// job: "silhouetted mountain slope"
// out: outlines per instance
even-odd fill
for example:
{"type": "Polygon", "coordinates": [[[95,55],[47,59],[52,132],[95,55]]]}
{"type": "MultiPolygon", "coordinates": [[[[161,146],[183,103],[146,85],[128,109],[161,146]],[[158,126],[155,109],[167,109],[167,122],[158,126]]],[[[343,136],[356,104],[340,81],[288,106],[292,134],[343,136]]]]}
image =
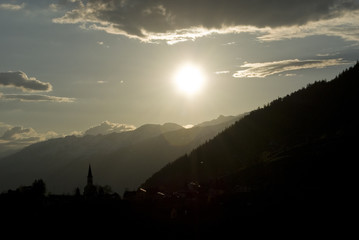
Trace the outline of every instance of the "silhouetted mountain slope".
{"type": "Polygon", "coordinates": [[[26,185],[39,178],[44,179],[48,187],[48,191],[55,193],[73,192],[76,187],[82,188],[86,183],[87,166],[90,162],[93,167],[93,171],[95,184],[110,185],[113,190],[122,194],[125,188],[133,189],[138,187],[142,182],[166,164],[213,137],[237,119],[233,118],[221,124],[207,127],[199,127],[188,129],[173,123],[167,123],[162,125],[146,124],[132,131],[102,135],[86,135],[82,137],[75,136],[53,139],[31,145],[19,152],[0,160],[0,191],[6,190],[10,188],[14,189],[21,185],[26,185]]]}
{"type": "Polygon", "coordinates": [[[203,122],[199,124],[195,125],[195,126],[199,127],[203,127],[216,125],[224,123],[226,123],[230,122],[235,121],[247,115],[247,113],[243,113],[245,114],[241,114],[238,116],[225,116],[221,115],[217,118],[213,120],[203,122]]]}
{"type": "MultiPolygon", "coordinates": [[[[131,189],[135,189],[150,176],[167,164],[185,153],[189,152],[196,147],[202,144],[215,136],[226,127],[233,123],[234,119],[218,125],[214,125],[206,127],[195,127],[188,129],[183,129],[176,131],[167,132],[150,139],[146,140],[134,145],[124,148],[122,148],[101,157],[102,161],[97,161],[96,168],[101,172],[107,172],[98,179],[102,181],[100,182],[109,183],[116,189],[123,189],[127,188],[131,189]]],[[[90,162],[94,162],[99,157],[95,155],[94,159],[89,159],[90,162]]]]}
{"type": "Polygon", "coordinates": [[[317,191],[327,190],[334,186],[340,189],[353,183],[348,179],[354,166],[355,147],[358,143],[358,118],[357,110],[359,102],[359,63],[350,68],[331,81],[319,81],[282,98],[275,100],[266,106],[252,112],[211,140],[166,166],[146,181],[141,187],[148,189],[158,189],[165,192],[185,191],[189,182],[198,182],[204,189],[217,188],[224,189],[228,193],[233,193],[240,187],[255,189],[260,193],[279,188],[284,194],[310,192],[313,187],[317,191]]]}

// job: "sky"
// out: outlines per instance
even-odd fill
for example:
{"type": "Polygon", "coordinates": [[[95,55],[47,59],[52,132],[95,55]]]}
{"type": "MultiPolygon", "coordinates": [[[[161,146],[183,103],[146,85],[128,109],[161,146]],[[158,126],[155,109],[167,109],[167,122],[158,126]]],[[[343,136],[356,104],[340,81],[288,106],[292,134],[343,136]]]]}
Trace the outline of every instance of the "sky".
{"type": "Polygon", "coordinates": [[[170,121],[183,125],[195,124],[216,118],[220,115],[236,115],[256,109],[275,99],[286,95],[318,80],[330,80],[343,70],[355,64],[359,55],[359,0],[353,0],[168,0],[39,0],[35,1],[17,0],[0,0],[0,151],[21,146],[55,137],[83,133],[95,127],[109,131],[128,131],[147,123],[163,124],[170,121]],[[191,93],[181,90],[176,80],[181,75],[192,81],[201,78],[201,83],[197,90],[191,93]],[[195,70],[183,74],[185,67],[195,70]]]}

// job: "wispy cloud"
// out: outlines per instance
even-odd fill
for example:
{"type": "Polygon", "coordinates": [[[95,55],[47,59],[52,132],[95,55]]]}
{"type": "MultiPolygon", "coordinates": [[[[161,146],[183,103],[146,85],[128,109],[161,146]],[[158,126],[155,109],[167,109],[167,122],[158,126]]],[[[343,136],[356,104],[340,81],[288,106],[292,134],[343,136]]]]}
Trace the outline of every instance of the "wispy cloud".
{"type": "Polygon", "coordinates": [[[275,41],[287,39],[300,38],[304,38],[310,36],[317,35],[336,36],[348,41],[359,41],[359,12],[357,9],[352,11],[347,11],[335,18],[324,19],[320,21],[313,21],[303,25],[297,26],[285,26],[274,28],[268,28],[258,29],[262,34],[257,38],[263,41],[275,41]]]}
{"type": "Polygon", "coordinates": [[[345,64],[349,64],[349,62],[345,61],[341,58],[336,59],[316,60],[306,60],[292,59],[279,61],[256,63],[246,63],[240,66],[242,68],[247,68],[244,70],[240,70],[235,73],[232,77],[239,78],[263,78],[275,74],[279,74],[279,73],[291,71],[303,69],[319,68],[323,68],[331,66],[341,65],[345,64]]]}
{"type": "Polygon", "coordinates": [[[97,44],[101,46],[106,48],[110,48],[110,46],[105,44],[106,43],[102,41],[98,41],[97,44]]]}
{"type": "Polygon", "coordinates": [[[222,45],[226,46],[235,45],[237,43],[235,42],[229,42],[222,45]]]}
{"type": "Polygon", "coordinates": [[[20,4],[16,4],[2,3],[4,4],[0,4],[0,9],[15,11],[23,9],[25,7],[25,3],[20,4]]]}
{"type": "Polygon", "coordinates": [[[0,86],[20,88],[22,91],[27,92],[34,92],[43,91],[47,92],[52,91],[52,86],[51,84],[47,82],[43,82],[33,77],[28,77],[25,73],[21,71],[16,71],[18,72],[1,72],[0,75],[0,86]]]}
{"type": "Polygon", "coordinates": [[[227,74],[231,71],[225,70],[221,71],[217,71],[214,73],[218,75],[221,74],[227,74]]]}
{"type": "Polygon", "coordinates": [[[317,54],[316,55],[316,56],[321,57],[327,57],[331,55],[330,53],[319,53],[317,54]]]}
{"type": "MultiPolygon", "coordinates": [[[[285,35],[283,29],[295,29],[299,26],[307,26],[316,28],[323,22],[337,26],[337,20],[347,13],[354,16],[359,8],[359,3],[355,0],[332,0],[328,1],[314,0],[290,1],[285,0],[269,1],[265,0],[251,1],[237,0],[239,1],[227,0],[220,1],[214,0],[201,1],[181,0],[131,1],[99,0],[79,1],[61,1],[60,5],[68,9],[64,16],[54,19],[55,23],[79,24],[86,28],[106,31],[107,33],[124,35],[131,38],[135,38],[145,41],[157,41],[164,40],[171,44],[183,41],[191,40],[214,33],[245,32],[251,31],[255,33],[263,32],[262,40],[276,40],[292,36],[289,34],[285,35]]],[[[340,29],[325,28],[325,34],[340,34],[347,39],[348,30],[359,25],[353,20],[347,25],[342,25],[340,29]]]]}
{"type": "Polygon", "coordinates": [[[1,94],[0,92],[0,101],[1,99],[6,100],[15,100],[25,102],[53,102],[70,103],[75,101],[75,99],[74,98],[62,97],[51,96],[47,95],[31,94],[1,94]]]}

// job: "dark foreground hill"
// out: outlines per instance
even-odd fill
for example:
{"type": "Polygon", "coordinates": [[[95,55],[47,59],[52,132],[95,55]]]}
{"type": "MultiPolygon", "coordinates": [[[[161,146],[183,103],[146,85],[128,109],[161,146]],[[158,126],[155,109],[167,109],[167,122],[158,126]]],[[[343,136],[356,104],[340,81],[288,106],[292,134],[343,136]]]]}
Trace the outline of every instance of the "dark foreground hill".
{"type": "Polygon", "coordinates": [[[331,216],[335,211],[343,213],[350,210],[350,196],[356,187],[357,175],[354,171],[356,164],[357,148],[359,141],[358,135],[359,77],[359,62],[330,81],[318,81],[285,97],[275,100],[264,107],[253,111],[248,115],[210,141],[166,166],[150,178],[141,186],[144,189],[168,193],[189,191],[190,187],[196,186],[198,191],[209,197],[218,197],[227,202],[228,211],[235,209],[243,215],[247,212],[248,208],[243,209],[243,205],[250,204],[255,211],[268,211],[275,215],[279,207],[282,212],[289,215],[294,213],[326,215],[331,216]]]}

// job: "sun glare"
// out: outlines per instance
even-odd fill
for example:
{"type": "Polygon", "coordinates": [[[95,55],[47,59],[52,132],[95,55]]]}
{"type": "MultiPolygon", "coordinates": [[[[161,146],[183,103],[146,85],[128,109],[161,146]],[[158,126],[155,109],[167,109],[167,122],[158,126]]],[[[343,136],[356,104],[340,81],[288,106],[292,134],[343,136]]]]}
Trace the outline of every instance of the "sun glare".
{"type": "Polygon", "coordinates": [[[204,76],[200,69],[197,67],[193,65],[185,65],[176,72],[174,80],[176,86],[179,91],[186,94],[187,95],[193,95],[197,93],[202,89],[204,82],[204,76]]]}

